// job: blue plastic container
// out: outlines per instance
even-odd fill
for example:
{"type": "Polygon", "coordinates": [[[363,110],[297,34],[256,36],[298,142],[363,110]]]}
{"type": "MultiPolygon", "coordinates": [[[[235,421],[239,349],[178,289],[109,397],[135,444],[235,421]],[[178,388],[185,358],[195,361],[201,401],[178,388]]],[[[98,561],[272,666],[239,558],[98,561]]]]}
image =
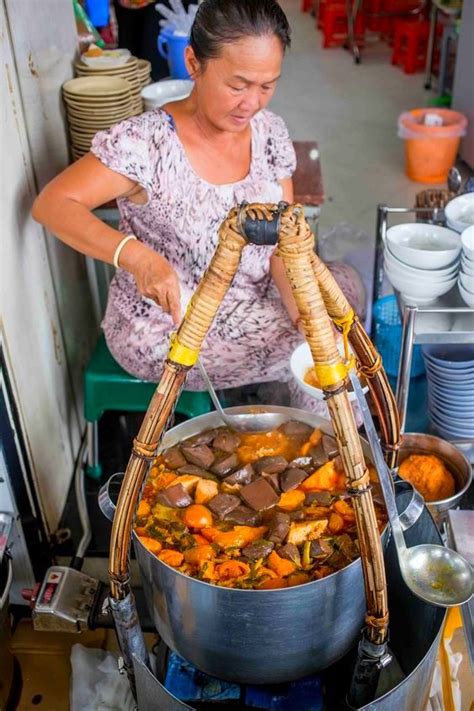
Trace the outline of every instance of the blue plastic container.
{"type": "Polygon", "coordinates": [[[158,36],[158,50],[161,56],[168,61],[170,72],[170,77],[174,79],[189,79],[190,77],[185,66],[184,55],[184,51],[189,42],[188,36],[174,34],[174,28],[170,26],[163,29],[158,36]]]}
{"type": "Polygon", "coordinates": [[[86,0],[85,5],[85,11],[93,25],[97,28],[106,27],[109,23],[109,0],[86,0]]]}
{"type": "MultiPolygon", "coordinates": [[[[391,376],[398,376],[402,334],[402,323],[395,295],[391,295],[379,299],[373,306],[374,332],[374,343],[382,358],[386,373],[391,376]]],[[[420,346],[414,346],[412,359],[411,378],[425,373],[424,363],[420,346]]]]}

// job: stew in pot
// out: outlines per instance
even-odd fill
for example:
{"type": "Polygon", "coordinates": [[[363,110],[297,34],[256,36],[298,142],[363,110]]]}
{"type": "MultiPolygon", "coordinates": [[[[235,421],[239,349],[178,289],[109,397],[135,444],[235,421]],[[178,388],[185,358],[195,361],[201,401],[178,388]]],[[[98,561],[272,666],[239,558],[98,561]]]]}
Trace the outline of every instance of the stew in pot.
{"type": "MultiPolygon", "coordinates": [[[[345,487],[345,477],[335,439],[301,422],[291,421],[268,433],[238,433],[224,427],[205,431],[189,438],[159,455],[151,468],[137,512],[135,531],[143,545],[165,563],[185,574],[215,585],[245,589],[266,589],[290,587],[324,577],[344,567],[359,556],[357,533],[353,508],[345,487]]],[[[374,503],[380,532],[386,523],[385,510],[380,501],[374,503]]],[[[372,479],[376,481],[375,471],[369,467],[372,479]]]]}

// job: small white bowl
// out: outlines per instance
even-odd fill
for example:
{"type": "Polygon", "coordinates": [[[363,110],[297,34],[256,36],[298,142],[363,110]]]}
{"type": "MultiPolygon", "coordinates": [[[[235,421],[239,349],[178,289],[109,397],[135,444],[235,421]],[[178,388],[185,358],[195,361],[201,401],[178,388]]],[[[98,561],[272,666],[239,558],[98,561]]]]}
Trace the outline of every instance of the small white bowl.
{"type": "Polygon", "coordinates": [[[461,271],[459,275],[459,280],[464,289],[468,292],[474,295],[474,276],[465,274],[461,271]]]}
{"type": "Polygon", "coordinates": [[[474,262],[473,262],[466,260],[461,260],[461,271],[466,274],[470,276],[474,276],[474,262]]]}
{"type": "Polygon", "coordinates": [[[461,297],[466,305],[467,305],[472,308],[474,308],[474,293],[472,293],[466,290],[460,282],[458,282],[458,287],[461,297]]]}
{"type": "Polygon", "coordinates": [[[386,267],[397,273],[406,276],[410,276],[416,279],[420,279],[431,282],[434,281],[442,281],[453,277],[459,270],[459,259],[452,264],[442,269],[431,270],[419,269],[405,264],[392,255],[387,247],[384,251],[384,262],[386,267]]]}
{"type": "Polygon", "coordinates": [[[470,260],[474,262],[474,225],[469,227],[462,232],[461,238],[463,254],[470,260]]]}
{"type": "Polygon", "coordinates": [[[428,304],[432,302],[449,291],[456,283],[457,279],[457,275],[447,281],[431,282],[422,281],[409,277],[403,277],[386,269],[387,277],[394,288],[400,291],[405,301],[415,305],[428,304]]]}
{"type": "MultiPolygon", "coordinates": [[[[309,345],[305,342],[296,348],[292,354],[290,361],[290,368],[300,388],[315,399],[320,401],[324,400],[324,394],[322,390],[314,387],[305,382],[304,378],[308,370],[314,366],[312,357],[309,345]]],[[[354,391],[348,391],[349,401],[354,401],[356,398],[354,391]]],[[[341,342],[338,346],[339,351],[343,356],[343,346],[341,342]]],[[[365,394],[369,390],[366,385],[363,390],[365,394]]]]}
{"type": "Polygon", "coordinates": [[[433,270],[443,268],[455,261],[462,249],[458,235],[452,230],[442,227],[425,223],[407,223],[394,226],[388,229],[386,235],[386,242],[392,254],[403,263],[419,269],[433,270]]]}
{"type": "Polygon", "coordinates": [[[446,206],[444,210],[446,219],[450,227],[460,233],[470,226],[474,225],[474,193],[466,193],[451,200],[446,206]]]}
{"type": "Polygon", "coordinates": [[[148,111],[162,106],[172,101],[180,100],[186,98],[191,92],[194,82],[190,80],[164,80],[150,84],[142,89],[141,96],[144,101],[145,110],[148,111]]]}

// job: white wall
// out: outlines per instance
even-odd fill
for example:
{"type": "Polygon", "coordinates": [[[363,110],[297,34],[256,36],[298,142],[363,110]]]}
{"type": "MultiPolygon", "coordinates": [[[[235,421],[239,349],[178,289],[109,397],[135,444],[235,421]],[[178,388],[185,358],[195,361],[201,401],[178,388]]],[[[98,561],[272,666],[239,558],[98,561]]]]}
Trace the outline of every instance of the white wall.
{"type": "Polygon", "coordinates": [[[31,205],[41,186],[68,164],[66,133],[61,104],[61,84],[71,76],[76,46],[75,26],[71,2],[63,0],[2,0],[0,8],[2,67],[1,95],[2,189],[0,196],[1,252],[1,336],[23,426],[31,463],[47,527],[52,532],[57,526],[68,490],[82,430],[82,371],[97,333],[83,258],[74,253],[45,232],[30,216],[31,205]]]}

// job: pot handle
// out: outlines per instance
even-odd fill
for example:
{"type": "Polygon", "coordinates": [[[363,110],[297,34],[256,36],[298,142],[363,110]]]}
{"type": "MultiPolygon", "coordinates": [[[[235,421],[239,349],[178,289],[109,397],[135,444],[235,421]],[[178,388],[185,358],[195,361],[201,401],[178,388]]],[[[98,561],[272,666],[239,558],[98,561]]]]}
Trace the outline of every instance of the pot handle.
{"type": "Polygon", "coordinates": [[[161,56],[165,59],[168,60],[168,45],[167,40],[164,35],[160,34],[158,37],[158,51],[161,56]]]}
{"type": "Polygon", "coordinates": [[[114,518],[116,506],[113,502],[110,495],[110,485],[115,480],[122,480],[124,476],[123,471],[112,475],[100,488],[98,498],[98,504],[101,511],[108,520],[112,522],[114,518]]]}
{"type": "Polygon", "coordinates": [[[394,483],[396,495],[398,491],[412,491],[412,497],[406,508],[399,515],[399,520],[403,531],[405,531],[412,527],[418,520],[423,512],[425,504],[423,497],[411,483],[405,480],[398,479],[394,483]]]}

